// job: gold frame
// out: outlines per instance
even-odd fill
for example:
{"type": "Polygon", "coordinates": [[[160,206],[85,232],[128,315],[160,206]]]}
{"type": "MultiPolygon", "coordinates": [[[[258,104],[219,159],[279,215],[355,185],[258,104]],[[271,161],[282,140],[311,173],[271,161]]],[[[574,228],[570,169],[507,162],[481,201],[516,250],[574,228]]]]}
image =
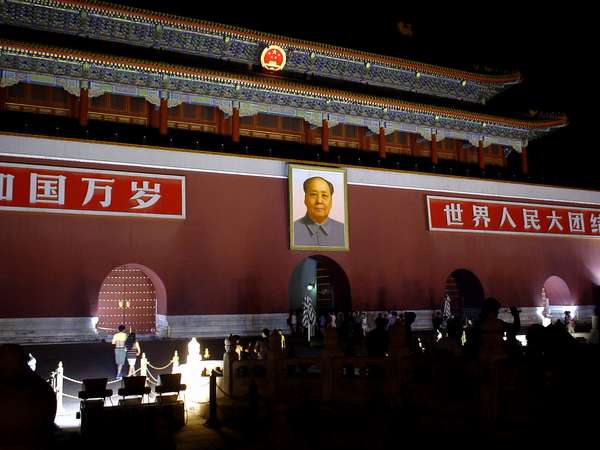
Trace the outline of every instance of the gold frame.
{"type": "Polygon", "coordinates": [[[290,243],[290,250],[306,250],[329,251],[350,251],[349,238],[348,201],[347,186],[347,173],[346,169],[317,166],[292,164],[288,164],[288,192],[290,243]],[[342,173],[343,177],[343,191],[344,213],[344,246],[318,246],[296,245],[294,233],[294,188],[296,184],[294,174],[298,170],[307,170],[320,173],[314,176],[322,176],[327,179],[327,173],[342,173]]]}

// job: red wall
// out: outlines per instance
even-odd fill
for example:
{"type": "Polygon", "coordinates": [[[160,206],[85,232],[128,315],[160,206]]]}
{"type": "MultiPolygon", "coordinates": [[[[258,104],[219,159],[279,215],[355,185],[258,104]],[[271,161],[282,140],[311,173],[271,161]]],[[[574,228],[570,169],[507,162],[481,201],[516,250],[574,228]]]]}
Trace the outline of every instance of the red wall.
{"type": "MultiPolygon", "coordinates": [[[[285,312],[288,308],[288,282],[293,269],[301,260],[315,252],[289,250],[287,180],[260,177],[169,171],[186,176],[187,220],[177,220],[67,215],[0,211],[0,317],[88,316],[94,314],[97,296],[103,280],[114,267],[134,262],[150,268],[161,278],[166,288],[168,314],[216,314],[285,312]]],[[[323,252],[342,267],[350,280],[353,305],[356,309],[410,309],[438,307],[448,275],[458,268],[469,269],[481,280],[486,296],[495,295],[502,303],[535,306],[542,284],[551,275],[560,276],[568,285],[578,304],[591,304],[591,285],[598,280],[593,268],[600,270],[600,240],[587,239],[428,232],[425,192],[349,185],[350,252],[323,252]]],[[[101,166],[105,169],[139,171],[135,168],[101,166]]],[[[79,163],[78,167],[99,167],[79,163]]]]}

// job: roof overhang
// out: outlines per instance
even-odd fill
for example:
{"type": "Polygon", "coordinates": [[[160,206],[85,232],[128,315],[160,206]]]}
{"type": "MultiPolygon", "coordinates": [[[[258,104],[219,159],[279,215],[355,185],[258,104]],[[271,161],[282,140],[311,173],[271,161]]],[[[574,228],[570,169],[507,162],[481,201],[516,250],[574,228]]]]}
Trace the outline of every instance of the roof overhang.
{"type": "Polygon", "coordinates": [[[317,76],[323,78],[378,86],[396,90],[478,103],[484,103],[496,94],[521,81],[519,73],[495,76],[472,73],[408,60],[279,36],[235,27],[99,2],[56,0],[5,0],[0,2],[0,22],[4,24],[127,44],[133,46],[153,48],[252,65],[258,65],[261,52],[266,46],[274,44],[283,48],[287,54],[287,62],[284,72],[317,76]]]}
{"type": "Polygon", "coordinates": [[[429,140],[434,133],[439,141],[445,138],[462,139],[477,145],[482,141],[484,146],[495,144],[509,146],[519,151],[531,140],[552,130],[567,125],[566,117],[560,117],[554,120],[518,120],[385,98],[362,95],[262,77],[250,77],[132,59],[0,40],[0,85],[4,87],[21,82],[36,83],[62,87],[73,95],[79,95],[81,88],[87,88],[91,97],[109,93],[142,97],[157,106],[161,99],[167,99],[170,108],[183,103],[215,106],[230,115],[234,107],[239,109],[241,116],[265,113],[302,118],[318,128],[326,119],[330,127],[342,123],[366,127],[377,133],[382,127],[387,134],[397,131],[417,133],[429,140]]]}

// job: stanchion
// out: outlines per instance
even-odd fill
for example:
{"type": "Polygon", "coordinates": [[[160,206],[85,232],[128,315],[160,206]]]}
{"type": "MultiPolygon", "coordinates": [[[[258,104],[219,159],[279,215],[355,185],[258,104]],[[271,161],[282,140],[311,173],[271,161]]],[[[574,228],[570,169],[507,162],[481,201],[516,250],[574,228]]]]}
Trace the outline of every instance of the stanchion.
{"type": "Polygon", "coordinates": [[[179,359],[178,352],[179,351],[175,350],[174,355],[172,361],[173,364],[172,369],[172,373],[177,373],[179,369],[179,359]]]}
{"type": "Polygon", "coordinates": [[[217,376],[223,376],[218,374],[215,370],[212,370],[210,375],[209,394],[209,417],[204,426],[211,428],[219,428],[219,423],[217,415],[217,384],[216,380],[217,376]]]}
{"type": "Polygon", "coordinates": [[[147,375],[147,370],[148,362],[145,353],[142,353],[142,355],[140,359],[140,376],[142,376],[146,377],[147,375]]]}
{"type": "Polygon", "coordinates": [[[59,361],[58,367],[56,372],[55,383],[55,388],[57,403],[57,411],[61,413],[64,412],[63,398],[64,382],[63,375],[64,377],[64,370],[62,361],[59,361]]]}

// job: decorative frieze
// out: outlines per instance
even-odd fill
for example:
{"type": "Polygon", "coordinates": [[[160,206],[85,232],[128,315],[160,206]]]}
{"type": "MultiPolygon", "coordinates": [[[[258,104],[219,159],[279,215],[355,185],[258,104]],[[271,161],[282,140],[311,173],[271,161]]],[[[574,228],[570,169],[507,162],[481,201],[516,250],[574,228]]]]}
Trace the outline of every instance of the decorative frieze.
{"type": "Polygon", "coordinates": [[[330,127],[343,123],[366,127],[377,134],[382,126],[386,135],[395,131],[416,132],[429,141],[433,129],[441,138],[451,135],[455,138],[478,142],[483,135],[484,147],[495,143],[510,146],[519,152],[524,142],[547,132],[549,128],[528,128],[494,123],[491,117],[487,121],[459,118],[461,111],[449,112],[455,116],[427,111],[427,105],[410,104],[382,107],[374,103],[385,99],[352,98],[301,90],[300,86],[283,87],[277,84],[270,87],[256,81],[228,78],[214,74],[194,74],[181,71],[145,67],[146,63],[128,60],[127,64],[52,53],[31,51],[8,47],[0,49],[1,86],[11,86],[19,81],[61,87],[76,96],[83,83],[89,83],[89,98],[107,93],[143,97],[156,106],[160,105],[160,98],[167,99],[169,108],[185,103],[191,103],[218,107],[227,115],[231,115],[231,101],[240,102],[240,117],[263,113],[303,118],[314,127],[321,127],[323,119],[327,119],[330,127]]]}

